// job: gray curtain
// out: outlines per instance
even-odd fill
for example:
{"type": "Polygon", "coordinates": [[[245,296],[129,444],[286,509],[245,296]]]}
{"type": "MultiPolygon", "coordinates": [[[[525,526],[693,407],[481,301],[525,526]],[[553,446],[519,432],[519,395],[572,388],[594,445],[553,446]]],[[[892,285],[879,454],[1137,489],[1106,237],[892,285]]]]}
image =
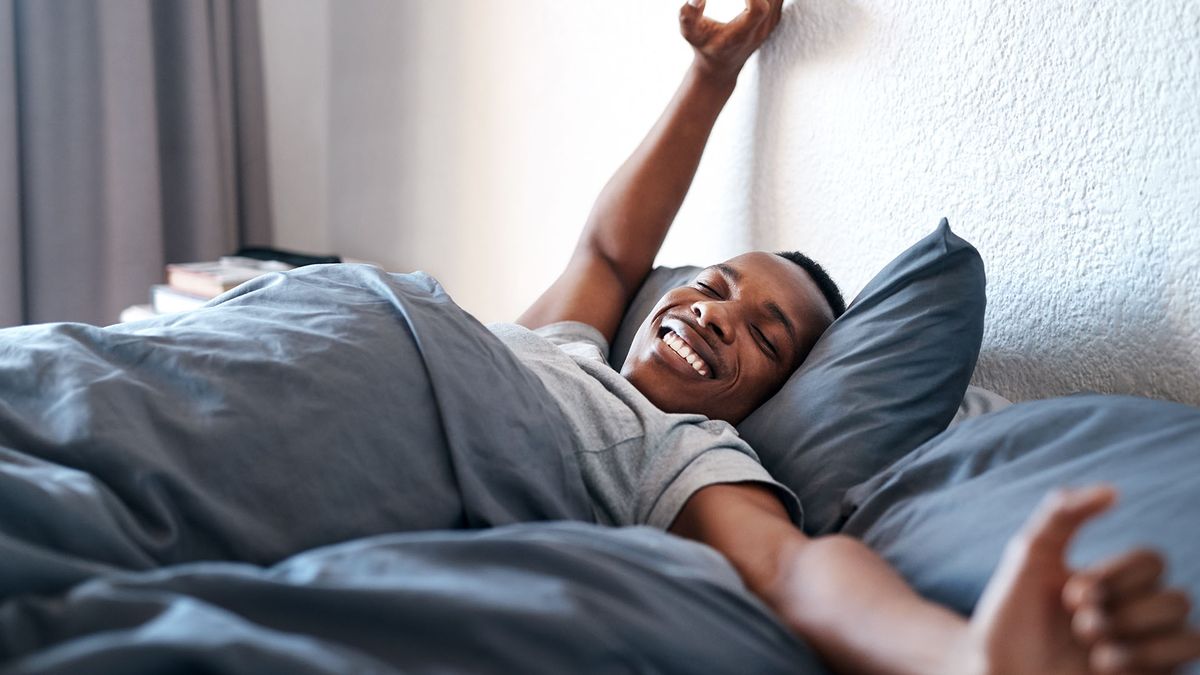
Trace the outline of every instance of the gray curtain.
{"type": "Polygon", "coordinates": [[[252,0],[0,0],[0,326],[51,321],[115,322],[122,307],[146,301],[149,285],[161,281],[164,263],[217,258],[242,245],[271,242],[264,103],[257,3],[252,0]]]}

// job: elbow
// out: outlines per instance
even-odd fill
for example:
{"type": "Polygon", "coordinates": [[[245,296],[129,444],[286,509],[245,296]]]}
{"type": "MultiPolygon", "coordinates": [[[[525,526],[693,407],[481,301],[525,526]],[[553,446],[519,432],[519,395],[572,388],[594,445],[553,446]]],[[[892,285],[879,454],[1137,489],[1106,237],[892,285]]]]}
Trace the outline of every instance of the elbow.
{"type": "Polygon", "coordinates": [[[622,290],[627,297],[643,283],[650,270],[644,265],[633,264],[615,251],[610,246],[606,246],[596,235],[581,238],[574,255],[577,258],[589,260],[602,265],[611,272],[614,278],[618,280],[622,290]]]}

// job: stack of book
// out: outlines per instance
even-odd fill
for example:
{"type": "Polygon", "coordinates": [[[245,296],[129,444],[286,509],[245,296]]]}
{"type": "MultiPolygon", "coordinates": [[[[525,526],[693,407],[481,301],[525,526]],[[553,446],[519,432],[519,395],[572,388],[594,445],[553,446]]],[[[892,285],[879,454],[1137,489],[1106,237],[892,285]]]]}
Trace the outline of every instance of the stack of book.
{"type": "Polygon", "coordinates": [[[191,310],[202,306],[215,297],[247,281],[267,273],[292,269],[293,265],[276,260],[266,260],[237,256],[225,256],[214,262],[205,262],[170,264],[166,266],[167,283],[154,285],[150,290],[150,304],[132,306],[123,311],[120,317],[121,322],[133,321],[157,315],[191,310]]]}

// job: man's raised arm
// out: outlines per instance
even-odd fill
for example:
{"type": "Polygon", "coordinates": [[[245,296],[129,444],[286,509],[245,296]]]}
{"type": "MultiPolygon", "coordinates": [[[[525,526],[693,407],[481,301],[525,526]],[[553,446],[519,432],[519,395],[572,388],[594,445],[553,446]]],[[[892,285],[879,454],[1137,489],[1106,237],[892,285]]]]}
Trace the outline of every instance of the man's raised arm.
{"type": "Polygon", "coordinates": [[[517,321],[530,329],[565,320],[581,321],[598,328],[611,342],[628,302],[644,280],[689,189],[715,121],[735,88],[737,77],[749,56],[761,45],[779,21],[783,0],[747,0],[747,9],[726,24],[703,17],[703,0],[684,5],[680,13],[681,32],[694,49],[695,57],[673,99],[649,134],[610,180],[598,198],[565,271],[517,321]]]}

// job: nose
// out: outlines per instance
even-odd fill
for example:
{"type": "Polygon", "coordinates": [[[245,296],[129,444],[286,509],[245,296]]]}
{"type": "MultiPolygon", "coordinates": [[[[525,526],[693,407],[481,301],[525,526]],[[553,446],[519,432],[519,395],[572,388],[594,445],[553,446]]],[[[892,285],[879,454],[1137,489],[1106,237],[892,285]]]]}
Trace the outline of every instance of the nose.
{"type": "Polygon", "coordinates": [[[712,331],[718,339],[727,344],[731,343],[733,336],[732,326],[723,303],[719,302],[702,301],[693,303],[691,309],[699,325],[712,331]]]}

